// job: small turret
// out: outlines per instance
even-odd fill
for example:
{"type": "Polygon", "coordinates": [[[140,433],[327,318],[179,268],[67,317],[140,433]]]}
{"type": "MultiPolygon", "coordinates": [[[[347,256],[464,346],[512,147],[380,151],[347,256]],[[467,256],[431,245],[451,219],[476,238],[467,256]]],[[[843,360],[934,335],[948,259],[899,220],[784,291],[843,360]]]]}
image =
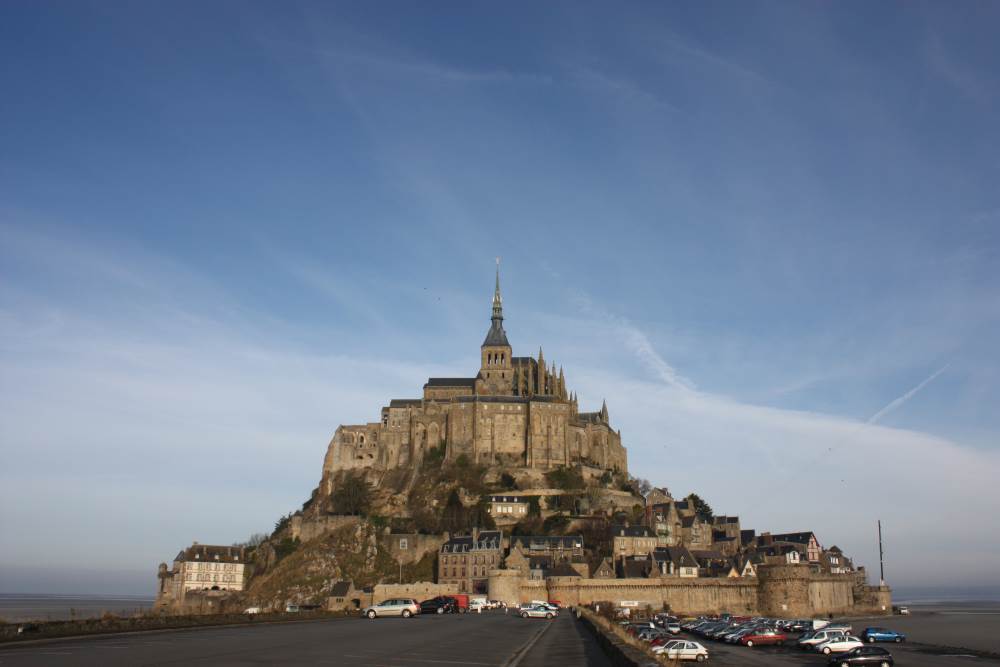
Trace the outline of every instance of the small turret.
{"type": "Polygon", "coordinates": [[[605,399],[602,403],[601,413],[600,411],[601,418],[604,423],[609,423],[609,417],[607,405],[605,399]]]}

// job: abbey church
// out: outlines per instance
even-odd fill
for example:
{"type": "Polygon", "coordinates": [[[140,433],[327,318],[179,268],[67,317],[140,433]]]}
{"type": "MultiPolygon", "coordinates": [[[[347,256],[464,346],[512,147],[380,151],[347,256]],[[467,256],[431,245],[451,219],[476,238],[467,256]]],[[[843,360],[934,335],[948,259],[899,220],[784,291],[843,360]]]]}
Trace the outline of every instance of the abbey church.
{"type": "Polygon", "coordinates": [[[443,447],[445,460],[452,461],[463,455],[472,463],[513,468],[548,469],[579,464],[593,471],[627,472],[627,455],[619,433],[611,427],[606,403],[596,412],[579,412],[576,395],[568,391],[564,371],[546,363],[541,348],[537,357],[514,356],[505,330],[498,266],[490,327],[480,348],[480,367],[473,378],[428,378],[420,398],[393,399],[381,409],[380,421],[357,425],[340,425],[329,446],[324,463],[324,480],[337,471],[373,468],[377,470],[416,466],[429,449],[443,447]]]}

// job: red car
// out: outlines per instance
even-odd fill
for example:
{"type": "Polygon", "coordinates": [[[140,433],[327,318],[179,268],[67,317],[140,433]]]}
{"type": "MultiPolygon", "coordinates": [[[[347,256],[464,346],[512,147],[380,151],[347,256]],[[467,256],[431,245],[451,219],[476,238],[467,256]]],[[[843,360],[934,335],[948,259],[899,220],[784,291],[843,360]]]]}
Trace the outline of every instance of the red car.
{"type": "Polygon", "coordinates": [[[783,645],[788,639],[787,635],[781,632],[773,630],[762,630],[745,635],[739,639],[740,643],[748,647],[752,647],[756,645],[783,645]]]}

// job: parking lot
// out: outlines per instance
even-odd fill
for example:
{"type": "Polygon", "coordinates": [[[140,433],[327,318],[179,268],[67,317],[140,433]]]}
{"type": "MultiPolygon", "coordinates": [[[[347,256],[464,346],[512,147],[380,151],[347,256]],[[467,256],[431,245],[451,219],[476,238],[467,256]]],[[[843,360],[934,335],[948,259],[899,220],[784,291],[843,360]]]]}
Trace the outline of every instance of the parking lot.
{"type": "Polygon", "coordinates": [[[97,664],[110,666],[159,665],[353,665],[369,667],[421,667],[470,665],[480,667],[553,667],[559,665],[582,665],[604,667],[611,665],[591,635],[567,613],[554,620],[524,619],[494,611],[481,614],[449,615],[422,615],[410,619],[390,618],[371,620],[357,618],[323,621],[118,635],[105,638],[85,638],[0,648],[0,666],[56,667],[97,664]]]}
{"type": "MultiPolygon", "coordinates": [[[[813,652],[807,652],[795,647],[759,647],[749,648],[706,639],[686,633],[681,633],[680,638],[687,638],[700,643],[708,649],[710,657],[709,664],[737,667],[746,666],[751,667],[769,665],[809,665],[816,667],[827,665],[830,657],[813,652]]],[[[979,657],[965,652],[951,650],[919,643],[908,642],[901,644],[890,644],[884,645],[893,655],[896,665],[919,667],[948,666],[1000,665],[1000,658],[991,658],[979,657]]]]}

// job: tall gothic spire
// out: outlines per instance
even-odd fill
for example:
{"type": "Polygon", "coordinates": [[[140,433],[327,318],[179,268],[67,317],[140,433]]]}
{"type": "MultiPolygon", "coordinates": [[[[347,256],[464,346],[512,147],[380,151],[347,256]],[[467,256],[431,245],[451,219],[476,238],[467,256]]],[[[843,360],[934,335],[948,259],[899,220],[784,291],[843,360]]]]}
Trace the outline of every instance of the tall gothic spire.
{"type": "Polygon", "coordinates": [[[482,347],[498,347],[496,346],[510,347],[507,337],[502,325],[503,320],[502,307],[502,299],[500,291],[499,272],[499,267],[500,257],[496,258],[497,263],[495,289],[492,304],[491,326],[482,347]]]}
{"type": "Polygon", "coordinates": [[[498,320],[503,321],[502,308],[502,299],[500,291],[500,283],[499,274],[500,258],[496,257],[496,274],[495,291],[492,303],[492,319],[495,325],[498,320]]]}

